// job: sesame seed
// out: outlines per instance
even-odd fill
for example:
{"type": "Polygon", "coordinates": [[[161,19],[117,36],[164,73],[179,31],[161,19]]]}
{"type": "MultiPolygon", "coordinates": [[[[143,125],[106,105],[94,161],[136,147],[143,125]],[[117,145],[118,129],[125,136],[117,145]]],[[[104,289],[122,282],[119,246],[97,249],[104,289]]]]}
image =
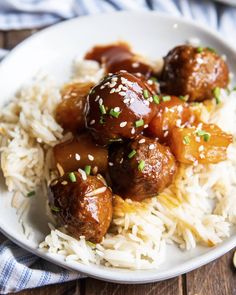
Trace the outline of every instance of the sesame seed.
{"type": "Polygon", "coordinates": [[[144,139],[140,139],[139,142],[140,144],[145,143],[145,139],[143,138],[144,139]]]}
{"type": "Polygon", "coordinates": [[[133,64],[132,62],[132,67],[134,68],[138,68],[139,67],[139,63],[138,62],[134,62],[133,64]]]}
{"type": "Polygon", "coordinates": [[[145,124],[144,127],[145,129],[148,128],[148,124],[145,124]]]}
{"type": "Polygon", "coordinates": [[[99,105],[102,105],[103,103],[103,99],[101,97],[99,100],[99,105]]]}
{"type": "Polygon", "coordinates": [[[62,181],[61,184],[63,185],[67,185],[69,183],[66,181],[62,181]]]}
{"type": "Polygon", "coordinates": [[[142,75],[139,71],[137,74],[136,72],[136,76],[141,77],[142,75]]]}
{"type": "Polygon", "coordinates": [[[95,122],[95,120],[91,120],[90,123],[90,125],[93,125],[95,122]]]}
{"type": "Polygon", "coordinates": [[[77,152],[75,155],[75,159],[78,161],[79,161],[81,157],[80,156],[77,152]]]}
{"type": "Polygon", "coordinates": [[[164,132],[164,137],[167,137],[169,132],[167,131],[164,132]]]}
{"type": "Polygon", "coordinates": [[[128,98],[124,99],[123,103],[124,102],[126,104],[130,102],[130,100],[131,99],[128,98]]]}
{"type": "Polygon", "coordinates": [[[102,85],[100,88],[101,90],[105,88],[105,85],[102,85]]]}
{"type": "Polygon", "coordinates": [[[120,112],[120,107],[115,107],[114,110],[116,112],[120,112]]]}
{"type": "Polygon", "coordinates": [[[113,87],[110,91],[111,94],[115,92],[117,90],[114,88],[113,87]]]}
{"type": "Polygon", "coordinates": [[[153,83],[153,80],[149,80],[146,82],[150,85],[153,85],[154,81],[153,83]]]}
{"type": "Polygon", "coordinates": [[[177,111],[179,112],[182,112],[183,111],[183,107],[184,106],[180,105],[177,107],[177,111]]]}
{"type": "Polygon", "coordinates": [[[111,88],[115,87],[117,83],[115,82],[113,82],[109,84],[110,89],[111,88]]]}
{"type": "Polygon", "coordinates": [[[198,150],[200,151],[198,152],[202,152],[204,150],[204,146],[202,145],[201,145],[198,150]]]}
{"type": "Polygon", "coordinates": [[[87,180],[87,176],[84,170],[83,170],[79,168],[78,171],[81,175],[83,180],[86,181],[87,180]]]}
{"type": "Polygon", "coordinates": [[[93,162],[94,158],[92,155],[88,154],[88,158],[91,162],[92,160],[93,162]]]}
{"type": "Polygon", "coordinates": [[[134,126],[131,130],[131,134],[135,134],[135,129],[134,126]]]}
{"type": "Polygon", "coordinates": [[[153,150],[155,147],[155,145],[154,144],[150,144],[149,146],[149,150],[153,150]]]}
{"type": "Polygon", "coordinates": [[[195,138],[196,142],[200,142],[201,140],[199,136],[196,136],[195,138]]]}
{"type": "Polygon", "coordinates": [[[126,96],[126,92],[122,91],[121,90],[118,94],[121,96],[126,96]]]}
{"type": "Polygon", "coordinates": [[[100,97],[98,94],[95,99],[95,101],[98,101],[100,97]]]}
{"type": "Polygon", "coordinates": [[[124,159],[122,158],[121,157],[120,164],[122,164],[124,159]]]}
{"type": "Polygon", "coordinates": [[[120,125],[121,128],[125,127],[127,124],[127,122],[125,121],[123,122],[121,122],[120,125]]]}
{"type": "Polygon", "coordinates": [[[206,156],[202,153],[199,155],[201,159],[204,159],[205,157],[206,156]]]}
{"type": "Polygon", "coordinates": [[[107,164],[110,166],[114,166],[114,163],[110,162],[107,164]]]}

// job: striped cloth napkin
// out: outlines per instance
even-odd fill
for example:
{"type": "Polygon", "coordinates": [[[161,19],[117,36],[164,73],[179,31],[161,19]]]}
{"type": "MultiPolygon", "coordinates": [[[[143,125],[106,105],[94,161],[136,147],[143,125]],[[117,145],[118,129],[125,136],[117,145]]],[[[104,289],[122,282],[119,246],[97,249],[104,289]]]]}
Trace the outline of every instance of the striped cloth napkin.
{"type": "MultiPolygon", "coordinates": [[[[81,15],[94,14],[114,11],[117,10],[155,10],[177,16],[183,16],[188,19],[195,19],[200,23],[219,31],[221,35],[228,39],[229,42],[235,42],[236,38],[236,8],[220,4],[212,1],[204,0],[111,0],[0,0],[0,30],[4,30],[30,28],[40,27],[52,24],[59,21],[81,15]]],[[[49,284],[59,283],[83,277],[82,275],[74,272],[70,272],[39,258],[20,248],[7,239],[0,247],[0,294],[6,294],[10,292],[16,292],[28,288],[32,288],[42,286],[49,284]]],[[[0,59],[8,52],[4,50],[0,50],[0,59]]]]}

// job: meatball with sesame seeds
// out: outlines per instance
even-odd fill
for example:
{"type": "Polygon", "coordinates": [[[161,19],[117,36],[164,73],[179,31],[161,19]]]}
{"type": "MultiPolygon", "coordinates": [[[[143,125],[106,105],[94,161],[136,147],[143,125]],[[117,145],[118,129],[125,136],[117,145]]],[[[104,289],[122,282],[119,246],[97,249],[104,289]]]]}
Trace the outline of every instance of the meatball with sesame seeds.
{"type": "Polygon", "coordinates": [[[156,195],[169,185],[170,185],[174,177],[177,167],[175,159],[169,148],[158,143],[155,139],[151,139],[143,136],[139,136],[133,141],[132,141],[127,145],[116,146],[110,153],[108,162],[113,164],[108,166],[114,192],[120,195],[124,198],[129,198],[136,201],[141,201],[146,198],[152,197],[156,195]]]}
{"type": "Polygon", "coordinates": [[[79,172],[74,172],[68,173],[53,182],[50,187],[49,204],[52,212],[57,218],[60,225],[65,226],[68,232],[74,237],[79,239],[81,235],[86,237],[84,238],[94,243],[99,243],[108,230],[112,217],[112,191],[96,176],[86,176],[86,174],[83,170],[79,170],[79,172]]]}
{"type": "Polygon", "coordinates": [[[213,50],[210,48],[195,47],[188,45],[182,45],[176,47],[169,52],[165,58],[164,66],[161,79],[163,80],[163,84],[162,91],[169,94],[178,96],[179,95],[189,95],[189,101],[201,101],[212,98],[214,97],[213,92],[216,87],[226,88],[229,81],[229,72],[228,67],[224,60],[213,50]]]}
{"type": "Polygon", "coordinates": [[[109,75],[103,79],[100,83],[93,88],[88,97],[86,113],[86,125],[92,134],[95,140],[100,144],[105,145],[115,141],[121,141],[125,139],[135,138],[134,137],[141,133],[155,115],[156,105],[153,101],[153,92],[149,85],[137,77],[125,71],[121,71],[117,73],[109,75]]]}

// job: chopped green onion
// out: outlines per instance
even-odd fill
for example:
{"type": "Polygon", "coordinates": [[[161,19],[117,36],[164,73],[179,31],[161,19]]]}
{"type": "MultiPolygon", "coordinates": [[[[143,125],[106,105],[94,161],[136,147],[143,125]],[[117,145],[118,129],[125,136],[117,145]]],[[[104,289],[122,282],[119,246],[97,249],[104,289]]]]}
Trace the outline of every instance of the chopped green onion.
{"type": "Polygon", "coordinates": [[[198,47],[197,50],[198,53],[202,53],[204,48],[202,47],[198,47]]]}
{"type": "Polygon", "coordinates": [[[190,144],[190,140],[189,136],[185,136],[184,135],[183,142],[185,145],[189,145],[190,144]]]}
{"type": "Polygon", "coordinates": [[[105,122],[105,120],[103,116],[101,116],[99,122],[99,123],[103,125],[105,122]]]}
{"type": "Polygon", "coordinates": [[[210,47],[207,47],[207,50],[212,52],[215,53],[216,53],[216,50],[210,47]]]}
{"type": "Polygon", "coordinates": [[[31,196],[35,195],[35,191],[32,191],[27,193],[27,197],[31,197],[31,196]]]}
{"type": "Polygon", "coordinates": [[[114,111],[114,109],[111,109],[109,113],[112,117],[118,118],[121,112],[114,111]]]}
{"type": "Polygon", "coordinates": [[[164,102],[170,101],[171,100],[171,96],[163,96],[162,99],[164,102]]]}
{"type": "Polygon", "coordinates": [[[211,136],[211,134],[203,130],[198,130],[196,133],[198,136],[203,137],[204,141],[207,142],[210,140],[211,136]]]}
{"type": "Polygon", "coordinates": [[[161,103],[160,102],[160,99],[158,95],[154,95],[153,97],[153,101],[157,104],[161,103]]]}
{"type": "Polygon", "coordinates": [[[158,82],[158,79],[155,77],[150,77],[149,80],[151,80],[155,82],[158,82]]]}
{"type": "Polygon", "coordinates": [[[220,94],[220,88],[219,87],[215,87],[213,90],[213,94],[215,98],[216,102],[216,104],[219,104],[221,102],[220,97],[221,92],[220,94]]]}
{"type": "Polygon", "coordinates": [[[207,133],[203,135],[203,138],[205,142],[208,142],[210,140],[211,136],[211,134],[209,133],[207,133]]]}
{"type": "Polygon", "coordinates": [[[137,120],[135,123],[135,126],[138,127],[140,127],[144,125],[144,120],[143,119],[139,119],[141,120],[137,120]]]}
{"type": "Polygon", "coordinates": [[[122,139],[120,138],[113,138],[115,139],[111,139],[108,141],[112,143],[113,142],[122,142],[122,139]]]}
{"type": "Polygon", "coordinates": [[[134,151],[133,149],[128,155],[129,160],[130,159],[133,158],[136,153],[135,149],[134,151]]]}
{"type": "Polygon", "coordinates": [[[99,105],[99,108],[102,115],[106,114],[106,110],[104,105],[99,105]]]}
{"type": "Polygon", "coordinates": [[[145,166],[145,161],[143,160],[141,160],[138,165],[138,167],[139,171],[143,171],[143,170],[145,166]]]}
{"type": "Polygon", "coordinates": [[[86,174],[86,175],[90,175],[91,171],[91,166],[90,165],[86,165],[84,170],[86,174]]]}
{"type": "Polygon", "coordinates": [[[74,173],[75,172],[70,172],[68,175],[69,178],[71,182],[76,182],[76,177],[74,173]]]}
{"type": "Polygon", "coordinates": [[[189,96],[187,95],[181,96],[183,95],[179,96],[179,99],[186,102],[188,100],[189,96]]]}
{"type": "Polygon", "coordinates": [[[55,206],[51,206],[50,209],[55,212],[60,212],[60,208],[59,208],[55,206]]]}
{"type": "Polygon", "coordinates": [[[143,95],[145,99],[149,98],[149,93],[147,89],[146,89],[144,90],[143,91],[143,95]]]}

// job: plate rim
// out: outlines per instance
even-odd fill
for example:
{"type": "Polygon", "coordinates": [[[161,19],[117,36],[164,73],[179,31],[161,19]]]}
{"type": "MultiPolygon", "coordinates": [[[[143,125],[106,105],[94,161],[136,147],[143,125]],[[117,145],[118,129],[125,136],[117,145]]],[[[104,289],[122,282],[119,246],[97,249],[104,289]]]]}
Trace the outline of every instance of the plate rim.
{"type": "MultiPolygon", "coordinates": [[[[129,277],[123,275],[123,277],[121,272],[110,272],[108,267],[100,268],[102,269],[93,268],[94,264],[86,265],[80,262],[76,263],[76,268],[72,267],[64,261],[59,261],[50,254],[42,252],[39,248],[35,248],[22,242],[9,233],[1,223],[0,220],[0,232],[1,232],[12,241],[24,249],[44,259],[69,270],[75,271],[101,280],[124,284],[130,283],[135,284],[150,283],[164,280],[172,278],[188,272],[200,267],[214,260],[228,252],[236,246],[236,236],[232,236],[208,252],[192,258],[182,263],[180,269],[176,270],[177,266],[170,270],[165,270],[158,274],[158,272],[149,274],[150,278],[138,279],[133,276],[129,277]]],[[[145,15],[153,15],[158,18],[166,19],[171,21],[185,25],[190,25],[212,36],[236,55],[236,49],[227,41],[223,40],[217,32],[210,28],[207,28],[193,20],[183,19],[177,16],[172,16],[168,14],[154,11],[140,11],[136,12],[132,11],[120,11],[118,12],[112,12],[95,15],[80,16],[69,20],[66,20],[48,27],[27,38],[16,46],[3,60],[0,64],[0,72],[2,68],[20,48],[28,47],[28,43],[32,42],[42,34],[52,31],[56,28],[63,26],[68,23],[78,22],[84,19],[99,18],[114,15],[142,16],[145,15]]],[[[131,270],[130,274],[136,272],[135,270],[131,270]]]]}

